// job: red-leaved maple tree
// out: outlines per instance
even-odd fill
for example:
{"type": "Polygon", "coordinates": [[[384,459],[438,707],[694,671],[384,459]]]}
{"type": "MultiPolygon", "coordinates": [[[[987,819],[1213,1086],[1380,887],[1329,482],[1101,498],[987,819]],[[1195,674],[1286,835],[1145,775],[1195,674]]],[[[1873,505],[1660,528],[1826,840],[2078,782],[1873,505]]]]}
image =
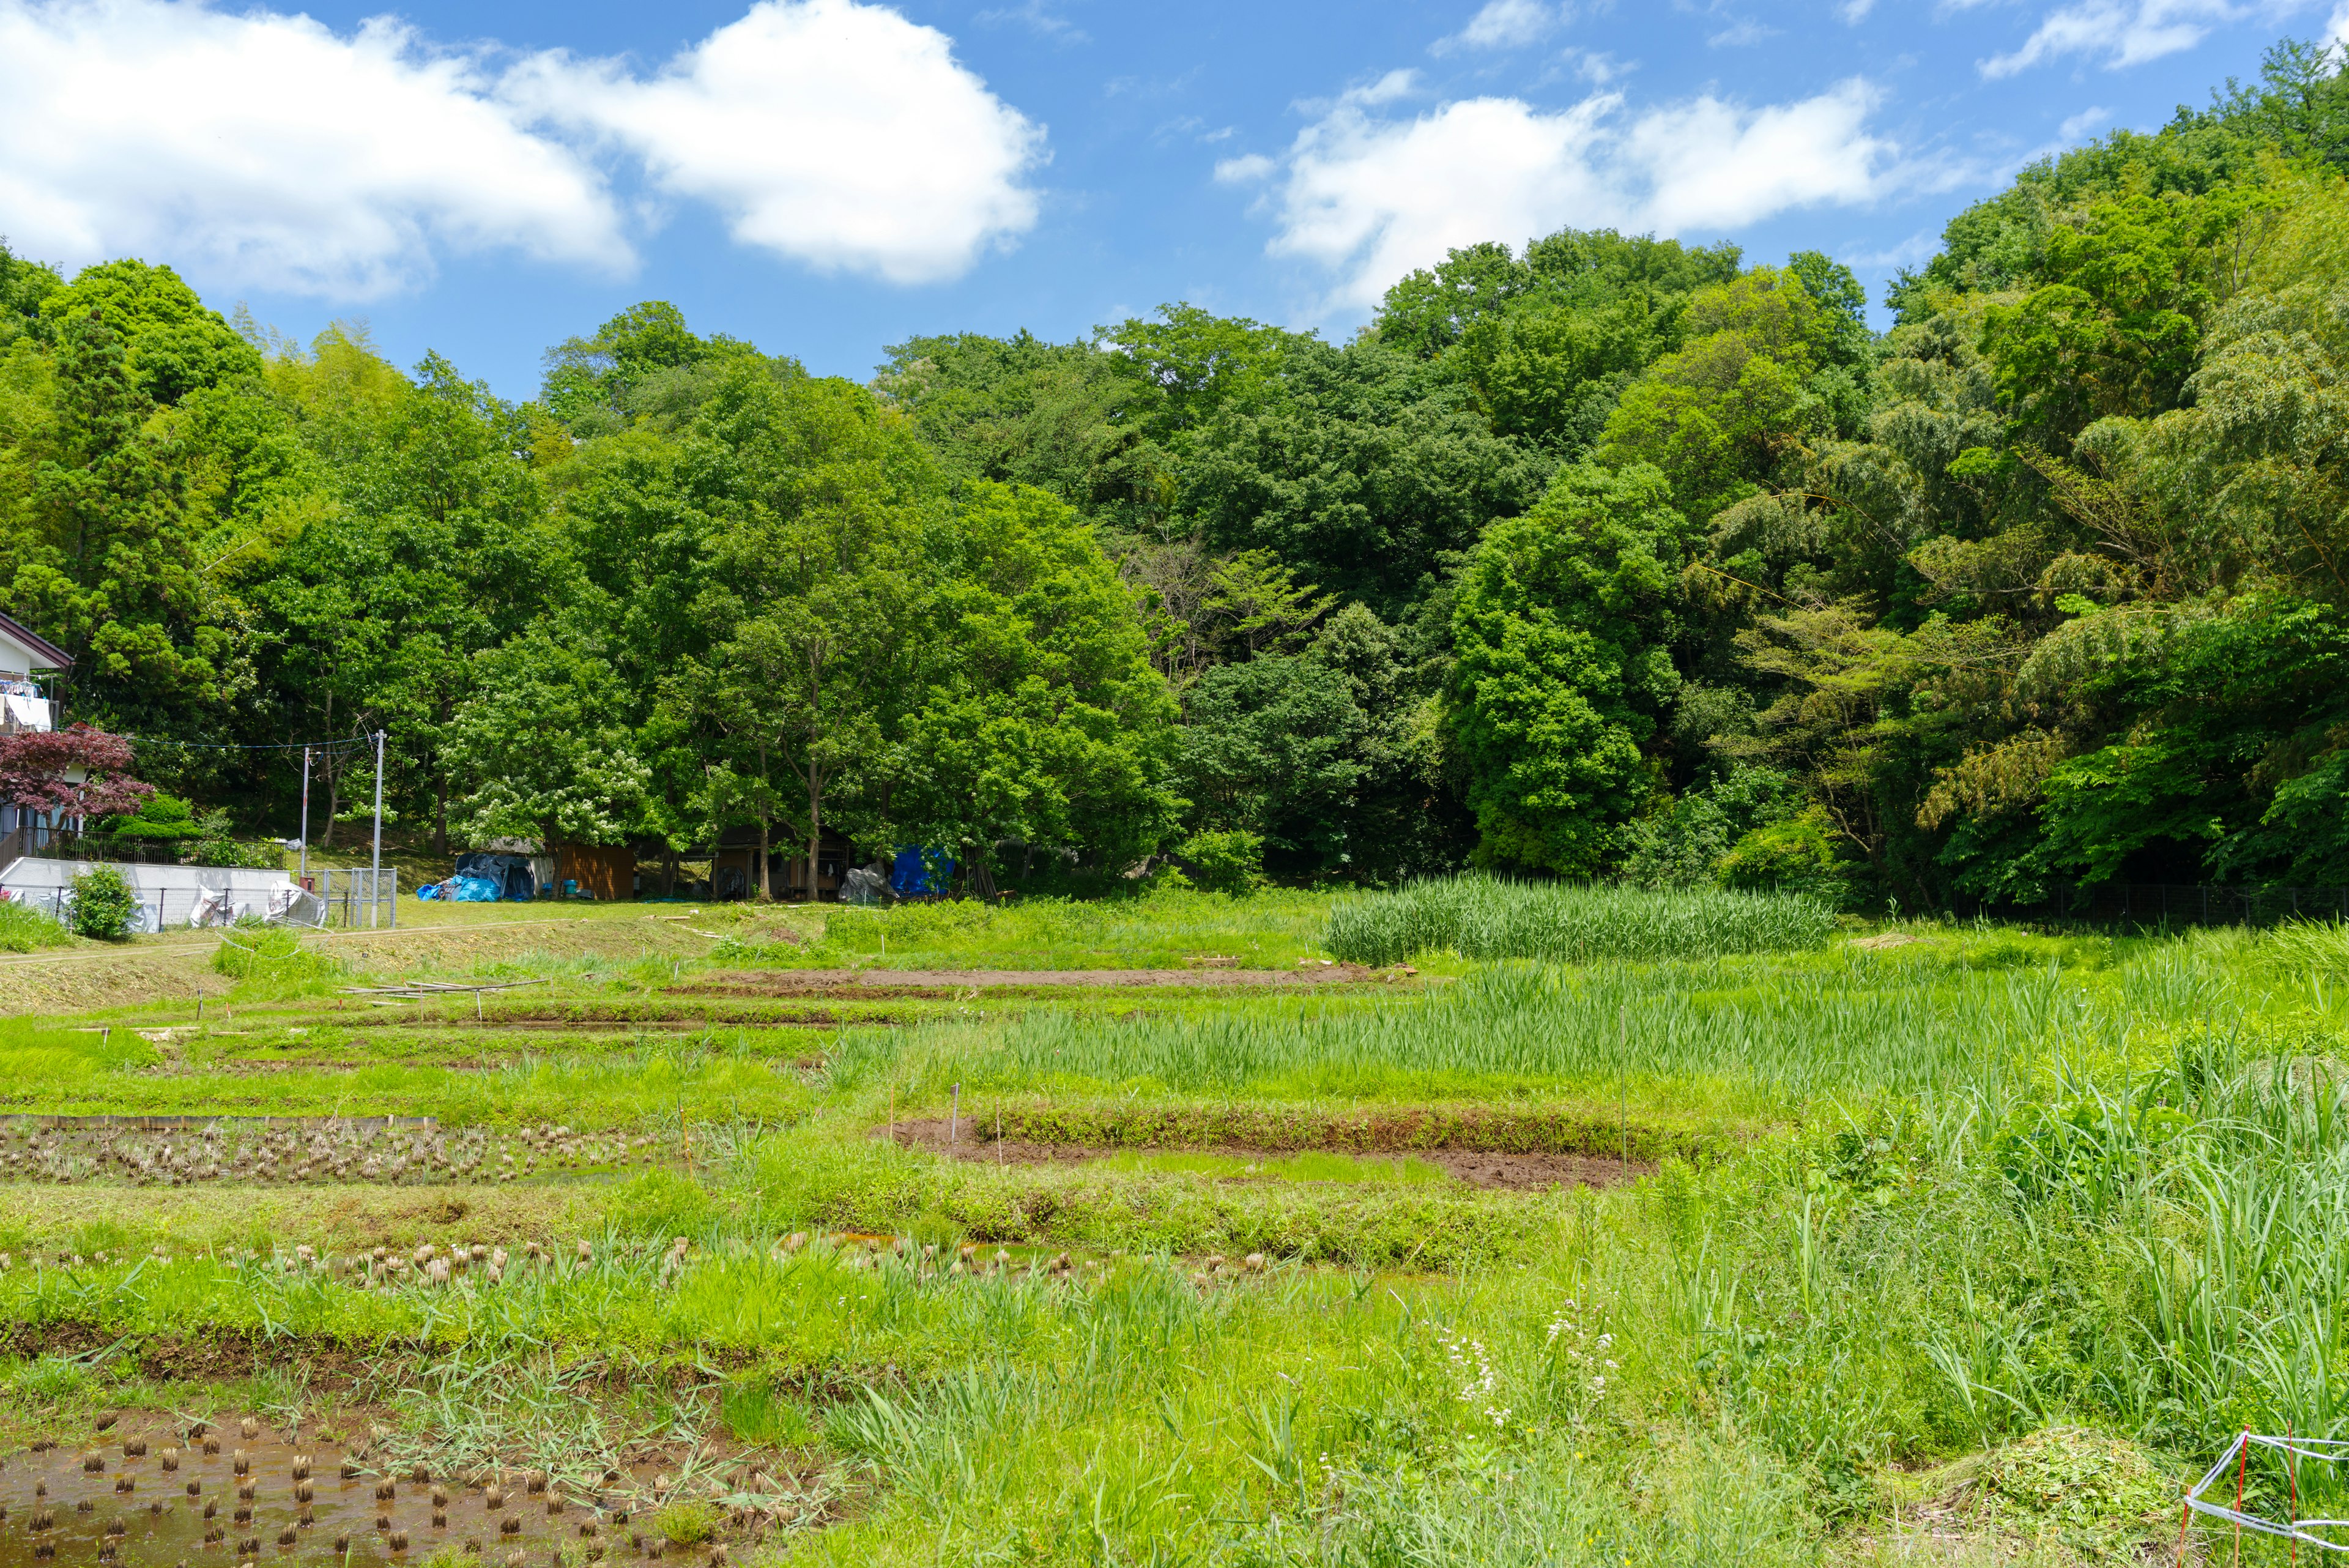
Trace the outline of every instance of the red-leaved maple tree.
{"type": "Polygon", "coordinates": [[[57,813],[58,816],[91,818],[135,812],[156,788],[129,775],[134,752],[128,739],[78,722],[62,731],[31,731],[0,735],[0,800],[30,812],[57,813]]]}

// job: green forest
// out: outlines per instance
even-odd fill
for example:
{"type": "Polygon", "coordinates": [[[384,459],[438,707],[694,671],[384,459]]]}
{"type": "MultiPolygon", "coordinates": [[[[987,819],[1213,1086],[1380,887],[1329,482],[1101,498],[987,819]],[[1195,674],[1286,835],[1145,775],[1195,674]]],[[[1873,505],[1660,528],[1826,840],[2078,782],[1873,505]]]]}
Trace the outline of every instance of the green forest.
{"type": "MultiPolygon", "coordinates": [[[[2041,163],[1949,222],[1939,254],[1890,286],[1882,333],[1852,272],[1830,257],[1567,229],[1517,246],[1500,235],[1396,283],[1371,323],[1343,343],[1174,304],[1070,343],[963,334],[899,343],[862,386],[643,304],[548,351],[539,397],[510,404],[437,353],[403,372],[347,322],[301,343],[206,303],[161,262],[116,259],[73,275],[0,248],[0,607],[75,655],[66,717],[137,739],[140,774],[262,833],[291,834],[300,776],[281,753],[217,750],[388,732],[387,799],[400,830],[442,849],[511,835],[685,852],[746,827],[775,845],[942,846],[1004,887],[1065,891],[1175,856],[1212,882],[1382,883],[1461,867],[1639,884],[1806,888],[1864,909],[2044,905],[2109,882],[2349,884],[2349,90],[2328,52],[2286,42],[2261,73],[2148,135],[2122,130],[2041,163]]],[[[322,764],[317,817],[363,818],[373,769],[357,748],[322,764]]]]}

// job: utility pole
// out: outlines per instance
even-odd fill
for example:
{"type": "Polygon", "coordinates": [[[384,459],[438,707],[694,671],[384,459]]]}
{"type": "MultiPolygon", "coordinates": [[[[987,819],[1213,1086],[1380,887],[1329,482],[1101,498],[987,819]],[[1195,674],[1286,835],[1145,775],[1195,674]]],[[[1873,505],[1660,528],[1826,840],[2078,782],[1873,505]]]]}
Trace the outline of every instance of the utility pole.
{"type": "Polygon", "coordinates": [[[297,881],[306,884],[307,828],[312,751],[306,744],[304,749],[300,837],[297,881]]]}
{"type": "MultiPolygon", "coordinates": [[[[368,924],[371,929],[378,925],[379,914],[381,860],[381,822],[385,732],[379,729],[375,735],[375,763],[372,865],[370,885],[370,915],[368,924]]],[[[392,919],[396,921],[396,903],[392,911],[392,919]]]]}

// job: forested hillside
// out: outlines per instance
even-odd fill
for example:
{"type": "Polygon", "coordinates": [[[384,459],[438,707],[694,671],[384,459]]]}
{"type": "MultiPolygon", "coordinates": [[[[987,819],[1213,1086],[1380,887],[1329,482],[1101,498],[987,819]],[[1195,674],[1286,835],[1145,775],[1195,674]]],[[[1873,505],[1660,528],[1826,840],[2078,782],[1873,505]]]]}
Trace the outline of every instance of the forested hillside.
{"type": "Polygon", "coordinates": [[[2037,901],[2108,880],[2349,883],[2349,112],[2335,56],[2284,45],[2257,86],[2039,164],[1950,223],[1940,255],[1890,290],[1895,325],[1876,334],[1852,273],[1816,252],[1757,265],[1736,248],[1568,230],[1514,249],[1498,236],[1395,285],[1373,323],[1346,345],[1175,305],[1071,344],[963,335],[899,344],[867,387],[824,377],[647,303],[550,352],[540,398],[506,405],[437,355],[403,374],[347,325],[299,345],[208,307],[164,265],[123,259],[65,277],[0,249],[0,607],[77,655],[68,716],[140,737],[142,774],[283,834],[298,780],[279,757],[166,742],[262,743],[388,730],[397,812],[445,844],[508,834],[691,848],[726,829],[950,846],[1012,885],[1118,871],[1185,845],[1202,863],[1260,856],[1274,877],[1378,881],[1466,864],[1650,882],[1813,886],[1868,907],[2037,901]]]}

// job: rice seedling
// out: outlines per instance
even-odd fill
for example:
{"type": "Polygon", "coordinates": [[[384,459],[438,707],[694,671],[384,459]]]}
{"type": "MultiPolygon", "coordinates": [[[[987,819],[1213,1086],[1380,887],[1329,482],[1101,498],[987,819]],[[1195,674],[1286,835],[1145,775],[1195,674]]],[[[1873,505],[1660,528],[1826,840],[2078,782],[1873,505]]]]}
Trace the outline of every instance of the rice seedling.
{"type": "Polygon", "coordinates": [[[1396,891],[1342,898],[1331,906],[1325,946],[1340,960],[1373,966],[1400,964],[1423,953],[1451,949],[1476,960],[1519,959],[1569,963],[1608,959],[1685,960],[1816,946],[1835,929],[1835,914],[1816,899],[1795,894],[1754,894],[1712,888],[1651,891],[1609,884],[1510,882],[1481,875],[1414,881],[1396,891]]]}

